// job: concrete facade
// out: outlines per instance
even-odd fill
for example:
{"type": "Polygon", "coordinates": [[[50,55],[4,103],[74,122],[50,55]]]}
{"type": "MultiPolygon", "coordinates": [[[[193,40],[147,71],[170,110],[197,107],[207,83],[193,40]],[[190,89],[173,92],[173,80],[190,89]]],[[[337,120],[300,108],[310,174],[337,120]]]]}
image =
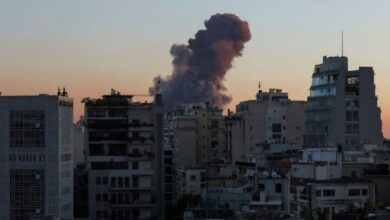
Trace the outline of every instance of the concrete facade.
{"type": "Polygon", "coordinates": [[[377,98],[375,93],[374,72],[372,67],[359,67],[359,70],[348,71],[348,57],[328,57],[324,56],[322,63],[315,66],[310,89],[310,94],[308,98],[308,105],[305,114],[305,128],[304,145],[307,147],[335,147],[340,145],[347,149],[362,149],[362,145],[367,144],[382,145],[383,141],[382,128],[382,124],[380,116],[381,111],[377,103],[377,98]]]}
{"type": "Polygon", "coordinates": [[[176,164],[178,168],[189,168],[197,166],[202,166],[208,163],[225,162],[230,158],[226,145],[226,130],[224,118],[222,114],[222,110],[215,107],[207,106],[195,106],[189,105],[184,107],[181,111],[174,116],[172,116],[172,135],[173,142],[176,152],[176,164]]]}
{"type": "Polygon", "coordinates": [[[142,103],[133,101],[131,96],[123,95],[113,90],[110,95],[105,95],[100,99],[85,99],[85,112],[87,132],[87,147],[86,145],[89,189],[89,216],[93,219],[164,219],[164,184],[163,139],[163,109],[160,95],[156,95],[154,103],[142,103]]]}
{"type": "Polygon", "coordinates": [[[303,142],[302,138],[304,129],[304,113],[306,106],[305,101],[293,101],[288,98],[288,94],[279,89],[271,89],[267,92],[259,91],[255,100],[244,101],[237,105],[235,114],[230,114],[227,119],[231,128],[228,128],[229,134],[228,145],[231,145],[232,159],[233,163],[244,160],[246,155],[254,154],[257,145],[262,145],[273,143],[295,143],[300,146],[303,142]]]}
{"type": "Polygon", "coordinates": [[[4,192],[0,199],[0,219],[14,220],[35,218],[42,219],[46,217],[73,218],[73,148],[71,135],[73,127],[73,100],[67,96],[66,91],[57,95],[19,96],[0,96],[0,152],[0,184],[4,192]]]}

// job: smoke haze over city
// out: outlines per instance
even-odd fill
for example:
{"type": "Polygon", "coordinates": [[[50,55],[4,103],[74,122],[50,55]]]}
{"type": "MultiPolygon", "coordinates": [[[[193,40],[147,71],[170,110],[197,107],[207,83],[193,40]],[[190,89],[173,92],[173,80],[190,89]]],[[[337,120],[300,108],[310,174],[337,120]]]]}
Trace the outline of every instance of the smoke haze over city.
{"type": "Polygon", "coordinates": [[[222,107],[231,102],[232,98],[227,92],[224,82],[227,71],[231,68],[234,58],[241,55],[244,45],[251,37],[248,23],[240,19],[237,15],[231,14],[217,14],[212,16],[209,20],[205,21],[206,30],[201,30],[196,33],[195,37],[189,40],[187,45],[184,44],[172,46],[170,52],[173,57],[173,73],[165,78],[158,76],[154,79],[154,86],[149,90],[153,95],[157,92],[162,94],[165,105],[168,110],[183,104],[190,104],[209,103],[211,106],[222,107]]]}

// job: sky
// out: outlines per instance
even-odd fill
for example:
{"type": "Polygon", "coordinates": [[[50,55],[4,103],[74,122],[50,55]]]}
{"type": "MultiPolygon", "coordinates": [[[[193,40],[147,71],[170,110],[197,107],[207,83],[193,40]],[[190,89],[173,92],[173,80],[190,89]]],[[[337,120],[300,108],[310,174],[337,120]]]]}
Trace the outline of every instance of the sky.
{"type": "Polygon", "coordinates": [[[360,66],[372,66],[375,71],[376,90],[382,113],[383,129],[385,136],[390,137],[390,95],[390,51],[390,0],[367,1],[361,0],[301,0],[291,1],[271,0],[267,1],[255,0],[236,1],[232,0],[167,0],[161,1],[117,0],[42,0],[38,1],[0,0],[0,90],[3,95],[20,95],[44,93],[55,94],[58,87],[66,87],[75,104],[75,119],[83,113],[82,98],[87,97],[96,98],[108,93],[113,88],[127,94],[147,94],[153,78],[156,74],[167,75],[172,71],[170,51],[171,44],[186,43],[200,29],[204,28],[204,21],[216,13],[233,13],[249,22],[252,38],[246,45],[242,56],[234,60],[233,67],[227,74],[225,84],[233,98],[232,103],[225,108],[234,109],[236,104],[243,100],[254,99],[258,84],[260,80],[264,91],[270,88],[282,88],[292,99],[305,100],[308,95],[314,65],[320,63],[323,55],[332,56],[341,55],[341,30],[344,30],[344,55],[348,57],[350,69],[356,69],[360,66]]]}

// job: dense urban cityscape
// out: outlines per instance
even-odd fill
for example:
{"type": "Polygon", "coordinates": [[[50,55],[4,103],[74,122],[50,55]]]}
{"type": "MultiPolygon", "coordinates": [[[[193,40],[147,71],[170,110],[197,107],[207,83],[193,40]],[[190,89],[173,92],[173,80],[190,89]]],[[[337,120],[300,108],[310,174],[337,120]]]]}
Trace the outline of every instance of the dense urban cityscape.
{"type": "MultiPolygon", "coordinates": [[[[259,81],[242,87],[257,87],[257,92],[249,99],[239,100],[233,109],[229,105],[233,98],[225,84],[225,76],[233,66],[234,60],[245,55],[245,46],[252,38],[249,22],[232,13],[216,13],[205,20],[204,25],[186,44],[173,44],[170,50],[172,58],[172,73],[166,76],[158,75],[153,78],[151,86],[144,86],[149,94],[139,94],[130,87],[125,91],[116,89],[115,85],[105,88],[108,92],[97,96],[93,93],[81,100],[75,99],[71,90],[62,86],[56,90],[14,95],[1,88],[0,97],[0,183],[3,193],[0,197],[0,220],[203,220],[269,220],[273,219],[300,220],[323,220],[390,219],[390,139],[386,139],[382,129],[383,114],[379,102],[374,67],[364,65],[350,69],[348,57],[344,53],[344,40],[341,34],[341,55],[319,54],[316,63],[310,63],[311,67],[305,74],[311,82],[303,100],[292,99],[288,90],[264,81],[259,73],[259,81]],[[84,111],[80,114],[75,113],[75,106],[81,104],[84,111]]],[[[89,84],[95,83],[91,76],[89,84]]]]}
{"type": "Polygon", "coordinates": [[[0,96],[0,124],[5,125],[1,127],[1,184],[8,192],[1,197],[0,219],[204,219],[355,219],[361,215],[380,213],[388,218],[385,205],[390,203],[389,143],[382,135],[380,113],[375,93],[374,74],[372,67],[362,67],[357,70],[348,70],[348,57],[324,57],[321,64],[315,65],[310,90],[307,101],[290,100],[287,92],[272,88],[264,92],[260,86],[254,100],[241,101],[234,112],[229,110],[225,116],[222,109],[208,103],[188,104],[164,113],[164,97],[158,92],[151,103],[132,101],[133,96],[113,90],[100,98],[87,98],[83,100],[85,113],[78,122],[74,124],[72,111],[73,101],[64,87],[55,94],[45,94],[21,96],[0,96]]]}

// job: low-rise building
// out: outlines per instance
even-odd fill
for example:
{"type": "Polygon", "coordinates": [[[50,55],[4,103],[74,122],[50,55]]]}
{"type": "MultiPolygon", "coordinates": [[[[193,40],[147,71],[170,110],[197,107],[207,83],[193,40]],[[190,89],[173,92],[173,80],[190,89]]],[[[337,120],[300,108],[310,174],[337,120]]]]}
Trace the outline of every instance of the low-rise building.
{"type": "Polygon", "coordinates": [[[228,188],[221,187],[217,188],[208,188],[202,192],[202,199],[204,200],[207,207],[216,209],[218,208],[227,209],[232,209],[235,213],[242,212],[243,208],[250,202],[252,201],[252,192],[247,191],[246,189],[241,187],[237,188],[228,188]]]}
{"type": "Polygon", "coordinates": [[[370,179],[356,178],[352,178],[342,177],[342,154],[341,149],[323,148],[309,149],[298,152],[298,162],[292,165],[290,207],[290,212],[294,217],[306,218],[311,215],[317,218],[320,216],[326,216],[330,219],[333,214],[338,213],[345,212],[349,206],[354,206],[361,209],[367,203],[375,204],[375,186],[370,179]]]}
{"type": "Polygon", "coordinates": [[[177,169],[176,177],[177,183],[178,197],[180,197],[186,194],[187,195],[201,195],[203,189],[207,188],[206,187],[206,172],[205,168],[201,167],[197,168],[177,169]]]}

